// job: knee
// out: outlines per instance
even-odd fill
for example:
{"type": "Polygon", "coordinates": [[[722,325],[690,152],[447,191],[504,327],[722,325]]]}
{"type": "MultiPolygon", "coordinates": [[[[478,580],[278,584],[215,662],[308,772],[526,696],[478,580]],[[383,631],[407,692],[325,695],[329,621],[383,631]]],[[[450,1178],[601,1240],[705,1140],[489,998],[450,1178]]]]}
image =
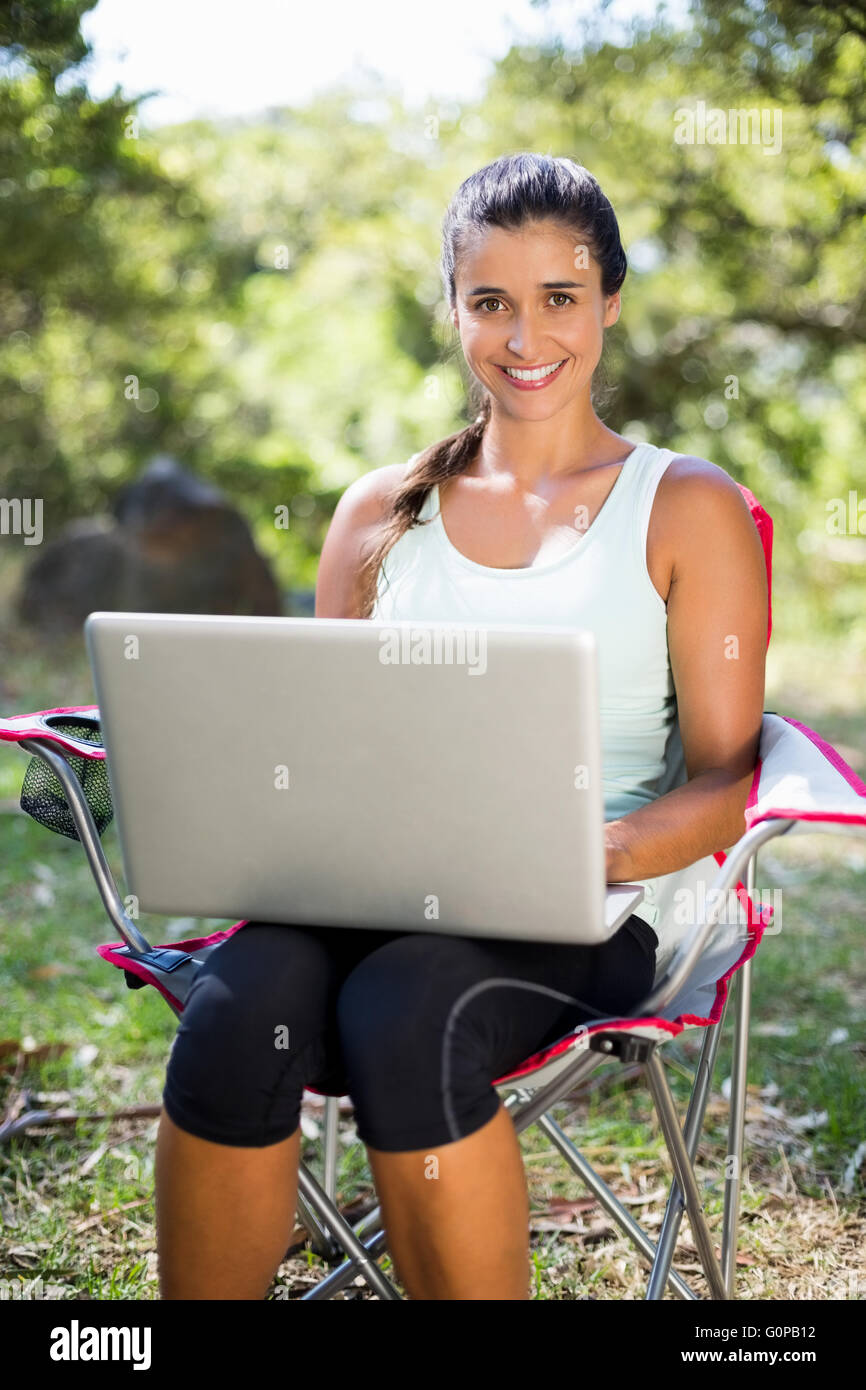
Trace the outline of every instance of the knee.
{"type": "MultiPolygon", "coordinates": [[[[499,1105],[487,1059],[488,1041],[478,1010],[462,1006],[468,989],[463,971],[430,969],[429,938],[420,933],[391,944],[361,963],[347,978],[337,998],[337,1022],[350,1093],[354,1102],[359,1136],[365,1143],[385,1152],[432,1148],[462,1138],[490,1119],[499,1105]]],[[[441,952],[442,937],[433,938],[441,952]]]]}
{"type": "Polygon", "coordinates": [[[296,944],[288,971],[285,943],[256,928],[241,949],[228,950],[237,939],[233,937],[209,957],[191,988],[167,1063],[163,1102],[168,1115],[179,1128],[212,1142],[262,1146],[287,1137],[297,1125],[306,1064],[314,1065],[310,1053],[319,1043],[321,1024],[317,1017],[317,996],[322,992],[316,953],[303,937],[296,944]]]}

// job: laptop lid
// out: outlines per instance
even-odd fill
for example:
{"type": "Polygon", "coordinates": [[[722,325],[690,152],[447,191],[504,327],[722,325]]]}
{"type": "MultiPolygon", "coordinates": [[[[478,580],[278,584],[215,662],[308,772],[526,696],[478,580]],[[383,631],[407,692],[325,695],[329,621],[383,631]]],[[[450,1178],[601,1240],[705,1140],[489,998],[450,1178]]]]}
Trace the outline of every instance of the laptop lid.
{"type": "Polygon", "coordinates": [[[594,634],[570,628],[325,619],[96,612],[83,625],[97,696],[127,884],[143,912],[588,943],[605,941],[643,898],[642,887],[605,884],[597,660],[594,634]]]}

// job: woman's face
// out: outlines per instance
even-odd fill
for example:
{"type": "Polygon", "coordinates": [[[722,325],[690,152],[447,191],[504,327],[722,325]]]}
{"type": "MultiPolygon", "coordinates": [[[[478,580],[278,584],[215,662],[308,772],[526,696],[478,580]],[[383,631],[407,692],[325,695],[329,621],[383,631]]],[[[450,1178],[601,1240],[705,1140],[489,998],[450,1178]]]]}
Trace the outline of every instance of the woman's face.
{"type": "Polygon", "coordinates": [[[620,311],[620,293],[605,298],[601,292],[599,264],[573,236],[551,220],[542,220],[514,232],[492,227],[466,241],[455,275],[456,305],[450,316],[459,333],[468,367],[508,414],[534,419],[547,418],[588,389],[603,349],[603,329],[615,322],[620,311]],[[555,371],[529,380],[512,377],[504,369],[509,367],[521,370],[556,367],[555,371]]]}

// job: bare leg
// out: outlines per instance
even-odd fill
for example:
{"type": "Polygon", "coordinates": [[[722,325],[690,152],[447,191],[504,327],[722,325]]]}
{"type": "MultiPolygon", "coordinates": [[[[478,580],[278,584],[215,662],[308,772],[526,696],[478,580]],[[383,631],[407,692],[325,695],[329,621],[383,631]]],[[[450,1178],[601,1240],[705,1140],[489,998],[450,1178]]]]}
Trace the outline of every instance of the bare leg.
{"type": "Polygon", "coordinates": [[[177,1127],[162,1110],[155,1158],[157,1234],[161,1298],[168,1300],[263,1300],[275,1273],[288,1248],[294,1225],[300,1138],[300,1129],[283,1141],[261,1148],[229,1146],[202,1140],[177,1127]]]}
{"type": "Polygon", "coordinates": [[[403,1285],[413,1300],[525,1300],[529,1298],[528,1196],[518,1137],[509,1114],[502,1105],[489,1123],[466,1138],[433,1150],[392,1153],[367,1149],[381,1205],[388,1246],[403,1285]]]}

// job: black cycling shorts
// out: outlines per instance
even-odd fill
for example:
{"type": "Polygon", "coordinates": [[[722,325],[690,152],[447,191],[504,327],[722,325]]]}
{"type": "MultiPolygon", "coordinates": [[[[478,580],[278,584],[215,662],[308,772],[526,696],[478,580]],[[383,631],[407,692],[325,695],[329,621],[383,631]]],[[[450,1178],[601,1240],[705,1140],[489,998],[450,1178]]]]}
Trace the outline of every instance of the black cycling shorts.
{"type": "Polygon", "coordinates": [[[249,922],[209,955],[192,985],[168,1061],[162,1102],[172,1122],[195,1136],[226,1145],[261,1147],[281,1141],[297,1130],[303,1088],[352,1098],[358,1135],[365,1144],[383,1152],[429,1150],[467,1136],[491,1120],[501,1103],[492,1082],[584,1022],[630,1016],[652,990],[658,940],[651,926],[633,914],[606,943],[591,947],[427,933],[249,922]]]}

